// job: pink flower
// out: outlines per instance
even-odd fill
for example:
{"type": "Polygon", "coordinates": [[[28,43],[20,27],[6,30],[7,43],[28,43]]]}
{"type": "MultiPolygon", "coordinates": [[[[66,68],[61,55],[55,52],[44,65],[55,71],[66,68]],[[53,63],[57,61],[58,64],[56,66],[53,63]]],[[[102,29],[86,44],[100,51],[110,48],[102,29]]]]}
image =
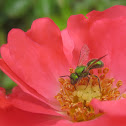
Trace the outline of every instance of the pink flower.
{"type": "Polygon", "coordinates": [[[126,80],[125,75],[126,41],[126,6],[115,6],[102,12],[97,11],[93,11],[87,14],[88,19],[82,15],[77,15],[71,16],[68,20],[67,28],[61,32],[51,19],[45,18],[38,19],[33,22],[31,29],[25,32],[19,29],[13,29],[9,32],[8,37],[8,43],[1,47],[1,53],[2,59],[0,59],[0,67],[2,71],[3,71],[18,84],[19,87],[14,88],[12,94],[6,97],[3,92],[0,95],[2,98],[0,105],[0,119],[2,126],[18,126],[22,125],[31,126],[57,126],[62,125],[71,126],[112,126],[110,125],[119,126],[125,126],[126,124],[125,117],[126,119],[126,100],[124,99],[109,101],[101,101],[94,99],[91,102],[91,103],[95,109],[103,113],[104,114],[92,120],[88,121],[76,122],[72,122],[59,112],[60,108],[59,104],[55,98],[60,89],[60,85],[58,81],[59,77],[63,75],[69,75],[69,68],[76,68],[82,46],[86,44],[90,50],[89,60],[93,58],[98,58],[106,54],[108,54],[103,60],[103,61],[110,71],[108,76],[116,79],[117,80],[122,80],[123,85],[120,89],[121,94],[125,89],[125,84],[126,80]]]}

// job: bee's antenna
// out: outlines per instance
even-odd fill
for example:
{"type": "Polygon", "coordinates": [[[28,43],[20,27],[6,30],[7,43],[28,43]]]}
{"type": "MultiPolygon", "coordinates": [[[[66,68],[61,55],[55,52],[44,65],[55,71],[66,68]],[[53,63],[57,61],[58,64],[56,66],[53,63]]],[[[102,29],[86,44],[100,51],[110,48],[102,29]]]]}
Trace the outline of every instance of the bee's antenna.
{"type": "Polygon", "coordinates": [[[59,76],[62,77],[69,77],[70,79],[70,76],[69,75],[65,75],[63,76],[59,76]]]}
{"type": "Polygon", "coordinates": [[[102,59],[103,58],[109,54],[107,54],[103,56],[96,60],[98,61],[102,59]]]}

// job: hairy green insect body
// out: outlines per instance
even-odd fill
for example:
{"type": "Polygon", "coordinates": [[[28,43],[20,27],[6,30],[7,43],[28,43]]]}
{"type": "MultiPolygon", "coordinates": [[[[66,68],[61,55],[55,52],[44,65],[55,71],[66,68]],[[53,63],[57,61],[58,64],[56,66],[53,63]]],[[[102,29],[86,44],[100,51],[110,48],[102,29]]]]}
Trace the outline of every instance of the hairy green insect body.
{"type": "Polygon", "coordinates": [[[72,73],[70,76],[70,78],[71,84],[75,85],[78,81],[79,80],[83,77],[87,77],[90,73],[88,72],[92,69],[98,68],[102,68],[104,65],[105,64],[101,61],[100,60],[95,63],[94,62],[98,59],[94,59],[90,60],[87,64],[87,66],[77,66],[75,70],[75,73],[72,73]]]}

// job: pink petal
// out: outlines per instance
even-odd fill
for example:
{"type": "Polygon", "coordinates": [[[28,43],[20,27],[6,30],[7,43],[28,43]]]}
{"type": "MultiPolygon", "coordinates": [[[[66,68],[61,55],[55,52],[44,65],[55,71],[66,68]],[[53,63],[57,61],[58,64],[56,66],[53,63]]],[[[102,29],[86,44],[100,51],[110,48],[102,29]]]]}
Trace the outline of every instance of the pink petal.
{"type": "Polygon", "coordinates": [[[61,117],[59,116],[51,116],[56,112],[53,112],[51,108],[47,106],[44,105],[44,104],[30,96],[25,93],[24,93],[17,87],[15,88],[10,96],[6,96],[5,91],[6,90],[0,87],[0,125],[3,126],[39,126],[46,125],[44,126],[51,125],[61,119],[61,117]],[[39,110],[41,111],[37,113],[46,113],[44,114],[38,114],[35,112],[39,111],[39,110]],[[28,110],[33,110],[30,112],[25,112],[28,111],[30,111],[28,110]],[[25,111],[23,111],[23,110],[27,110],[25,111]],[[47,114],[49,115],[44,115],[47,114]],[[19,107],[20,109],[18,109],[19,107]]]}
{"type": "Polygon", "coordinates": [[[125,36],[126,30],[126,18],[122,17],[123,18],[111,19],[111,20],[109,19],[99,20],[93,23],[91,28],[90,29],[90,39],[91,37],[92,41],[90,41],[89,45],[88,45],[92,53],[91,52],[90,57],[98,57],[102,56],[106,54],[109,54],[103,60],[108,67],[109,67],[111,75],[109,76],[113,77],[118,80],[122,80],[125,85],[126,80],[125,75],[125,65],[126,63],[124,59],[126,59],[126,34],[125,36]]]}
{"type": "Polygon", "coordinates": [[[5,93],[6,93],[5,89],[1,87],[0,88],[0,109],[5,109],[9,107],[10,105],[10,103],[7,99],[7,97],[5,93]]]}
{"type": "MultiPolygon", "coordinates": [[[[49,100],[48,100],[44,97],[38,93],[35,91],[37,90],[35,90],[22,81],[17,75],[16,76],[14,72],[13,74],[13,72],[1,58],[0,60],[0,69],[5,73],[15,82],[19,85],[20,85],[20,86],[23,90],[24,91],[28,94],[29,94],[34,97],[43,102],[47,104],[53,108],[56,108],[54,109],[59,110],[59,106],[56,106],[56,104],[49,103],[49,100]]],[[[9,57],[8,58],[9,60],[9,57]]]]}
{"type": "MultiPolygon", "coordinates": [[[[113,19],[111,18],[119,18],[123,16],[126,16],[126,6],[118,5],[105,10],[106,11],[101,12],[97,11],[93,11],[88,14],[87,15],[88,19],[87,19],[82,15],[74,15],[69,18],[67,26],[67,29],[71,39],[74,41],[75,45],[74,55],[76,56],[75,61],[76,61],[75,64],[77,64],[78,58],[80,54],[80,51],[84,43],[85,44],[92,44],[92,48],[94,43],[90,35],[90,28],[92,28],[92,23],[96,22],[95,21],[107,18],[113,19]]],[[[96,57],[92,56],[94,57],[91,56],[91,58],[98,58],[95,54],[95,56],[96,57]]],[[[100,36],[102,32],[99,34],[97,35],[99,35],[98,38],[100,36]]],[[[95,30],[94,33],[97,33],[95,30]]],[[[92,53],[96,54],[95,53],[91,51],[92,53]]],[[[95,43],[98,45],[96,41],[95,43]]]]}
{"type": "Polygon", "coordinates": [[[87,19],[81,14],[77,15],[75,15],[71,16],[68,20],[67,27],[68,35],[69,33],[70,37],[74,43],[74,47],[73,56],[74,56],[73,58],[73,62],[76,66],[79,60],[80,51],[84,43],[87,43],[87,40],[86,40],[88,36],[88,32],[87,32],[89,25],[88,27],[88,22],[86,22],[87,19]]]}
{"type": "Polygon", "coordinates": [[[113,116],[126,116],[126,99],[117,100],[111,101],[101,101],[94,99],[93,99],[91,103],[94,107],[95,108],[96,108],[105,113],[113,116]]]}
{"type": "Polygon", "coordinates": [[[68,33],[67,29],[63,30],[61,33],[63,42],[63,46],[64,48],[63,49],[68,61],[69,61],[70,64],[73,65],[72,61],[73,57],[73,54],[74,44],[68,33]]]}
{"type": "MultiPolygon", "coordinates": [[[[29,93],[29,92],[32,92],[32,94],[35,94],[35,91],[30,88],[28,85],[25,84],[21,79],[14,74],[13,71],[7,65],[4,61],[3,59],[0,59],[0,68],[3,72],[6,73],[11,79],[14,80],[14,82],[15,82],[20,85],[21,88],[26,92],[29,93]],[[30,91],[28,92],[28,91],[30,91]]],[[[7,59],[9,59],[11,61],[10,56],[8,55],[8,58],[7,59]]],[[[8,52],[8,50],[6,50],[6,54],[8,52]]],[[[11,64],[12,62],[10,62],[11,64]]],[[[6,48],[5,48],[6,49],[6,48]]],[[[9,54],[9,53],[8,53],[9,54]]],[[[12,65],[13,65],[13,64],[12,65]]]]}
{"type": "Polygon", "coordinates": [[[8,60],[8,55],[6,50],[8,50],[4,48],[4,45],[1,49],[1,54],[4,60],[7,64],[17,76],[23,80],[24,82],[35,90],[40,94],[42,95],[51,101],[55,101],[54,97],[59,90],[59,83],[57,82],[60,75],[65,75],[68,67],[67,65],[68,65],[67,61],[63,54],[62,49],[58,48],[57,50],[52,47],[51,49],[46,46],[41,46],[29,39],[23,31],[18,29],[14,29],[10,31],[8,37],[8,47],[10,51],[10,56],[12,61],[8,60]]]}
{"type": "Polygon", "coordinates": [[[10,108],[6,110],[4,110],[0,109],[0,125],[3,126],[50,126],[55,125],[57,121],[61,119],[60,117],[56,116],[47,115],[41,114],[37,114],[24,111],[21,110],[13,107],[11,108],[10,108]]]}
{"type": "Polygon", "coordinates": [[[123,16],[126,16],[126,6],[121,5],[117,5],[115,6],[114,6],[105,10],[101,12],[99,11],[95,11],[95,10],[90,12],[86,15],[90,21],[93,21],[105,18],[115,18],[123,16]]]}
{"type": "Polygon", "coordinates": [[[9,100],[11,103],[11,105],[15,106],[15,107],[25,111],[28,111],[34,113],[40,113],[44,114],[55,115],[59,116],[61,115],[56,112],[56,111],[46,104],[38,100],[30,95],[23,92],[19,87],[15,87],[13,90],[12,94],[9,96],[9,100]]]}
{"type": "Polygon", "coordinates": [[[62,49],[62,42],[60,30],[58,27],[51,19],[47,18],[41,18],[37,19],[33,22],[30,30],[28,30],[26,34],[35,42],[39,43],[40,45],[44,45],[49,46],[47,47],[54,49],[58,49],[58,47],[61,51],[62,49]]]}
{"type": "Polygon", "coordinates": [[[56,123],[57,124],[53,126],[65,126],[63,125],[68,126],[125,126],[126,124],[126,118],[125,120],[126,117],[124,116],[112,116],[114,117],[111,116],[103,115],[93,120],[82,122],[75,122],[73,123],[67,120],[60,120],[56,123]]]}
{"type": "MultiPolygon", "coordinates": [[[[105,55],[105,54],[109,54],[103,59],[102,59],[105,64],[105,66],[109,67],[110,71],[110,76],[115,78],[115,79],[119,80],[121,79],[125,85],[126,80],[125,75],[125,68],[124,70],[125,65],[126,51],[125,45],[126,39],[125,32],[126,34],[126,18],[124,17],[117,18],[113,19],[107,19],[97,20],[93,22],[92,22],[89,20],[84,19],[84,16],[82,15],[71,16],[68,22],[68,27],[67,29],[70,36],[73,40],[75,44],[76,56],[78,56],[79,58],[80,50],[83,44],[87,44],[90,50],[90,53],[89,58],[98,58],[105,55]],[[120,51],[121,53],[118,52],[120,51]]],[[[75,60],[78,61],[77,57],[75,60]]]]}
{"type": "Polygon", "coordinates": [[[0,124],[3,126],[23,126],[55,126],[86,126],[113,126],[111,125],[118,126],[125,126],[126,123],[125,118],[126,117],[110,117],[106,115],[104,115],[100,117],[90,121],[83,122],[79,122],[73,123],[67,120],[63,120],[62,118],[54,116],[50,116],[41,114],[35,114],[27,112],[17,109],[14,108],[8,111],[6,111],[0,110],[0,124]]]}

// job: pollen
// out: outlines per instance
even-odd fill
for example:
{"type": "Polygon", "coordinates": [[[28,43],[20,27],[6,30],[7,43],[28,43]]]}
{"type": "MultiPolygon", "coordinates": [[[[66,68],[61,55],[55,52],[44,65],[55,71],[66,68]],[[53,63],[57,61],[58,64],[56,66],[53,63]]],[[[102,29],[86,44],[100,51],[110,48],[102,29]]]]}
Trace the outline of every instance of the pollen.
{"type": "MultiPolygon", "coordinates": [[[[92,99],[97,99],[101,101],[106,101],[106,100],[110,101],[112,100],[116,100],[122,97],[122,98],[126,98],[126,94],[120,94],[119,88],[123,85],[122,81],[121,80],[117,81],[116,86],[115,83],[115,79],[113,78],[108,78],[106,75],[108,74],[109,70],[108,68],[100,68],[99,70],[98,68],[97,74],[94,75],[93,72],[94,74],[93,70],[91,70],[91,74],[87,77],[83,77],[74,85],[73,86],[70,82],[70,79],[59,78],[60,88],[61,88],[59,92],[55,97],[59,103],[61,107],[61,110],[68,115],[71,119],[71,121],[75,122],[86,121],[94,119],[98,117],[103,114],[102,112],[98,113],[95,113],[93,106],[90,104],[92,99]]],[[[70,71],[69,69],[70,74],[74,72],[74,69],[70,68],[70,71]]]]}

